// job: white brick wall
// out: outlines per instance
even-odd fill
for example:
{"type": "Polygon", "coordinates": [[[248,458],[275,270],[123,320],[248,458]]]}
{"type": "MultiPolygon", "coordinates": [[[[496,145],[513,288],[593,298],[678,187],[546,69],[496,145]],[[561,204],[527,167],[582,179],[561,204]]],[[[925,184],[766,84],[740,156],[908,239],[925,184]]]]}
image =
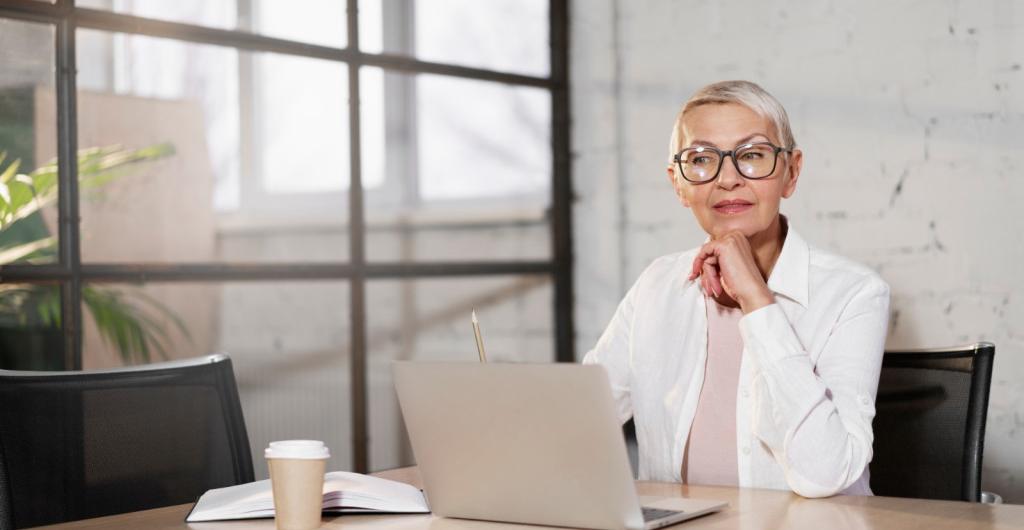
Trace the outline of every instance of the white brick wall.
{"type": "Polygon", "coordinates": [[[689,212],[677,204],[664,177],[667,136],[679,105],[698,87],[716,80],[742,78],[760,83],[785,103],[805,157],[804,171],[795,196],[781,207],[810,242],[873,266],[893,287],[893,314],[889,348],[951,345],[985,339],[997,344],[982,485],[1016,503],[1024,498],[1024,335],[1024,281],[1017,272],[1024,259],[1024,224],[1019,203],[1024,197],[1024,162],[1019,154],[1024,131],[1024,7],[1013,0],[885,2],[878,0],[840,3],[802,0],[768,3],[742,1],[590,0],[573,2],[571,36],[574,173],[578,201],[575,214],[578,355],[591,348],[624,291],[653,256],[699,244],[703,236],[689,212]]]}

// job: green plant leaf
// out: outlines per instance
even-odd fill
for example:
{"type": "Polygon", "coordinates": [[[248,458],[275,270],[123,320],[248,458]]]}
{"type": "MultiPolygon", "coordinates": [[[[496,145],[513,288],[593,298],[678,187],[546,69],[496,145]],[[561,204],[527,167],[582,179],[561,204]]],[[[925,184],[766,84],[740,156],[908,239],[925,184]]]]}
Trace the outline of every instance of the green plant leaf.
{"type": "Polygon", "coordinates": [[[9,218],[5,218],[5,223],[0,229],[5,229],[16,222],[29,216],[35,213],[48,204],[54,201],[56,197],[55,195],[51,198],[45,198],[41,197],[37,194],[34,201],[30,201],[20,208],[15,209],[11,208],[9,218]]]}
{"type": "Polygon", "coordinates": [[[17,211],[29,204],[35,197],[35,192],[31,180],[26,178],[17,178],[17,177],[6,183],[9,191],[9,205],[12,210],[17,211]]]}
{"type": "MultiPolygon", "coordinates": [[[[169,322],[188,340],[192,340],[181,318],[165,305],[141,292],[127,295],[113,289],[82,287],[83,302],[93,317],[103,340],[112,346],[126,362],[148,362],[156,354],[163,358],[168,358],[167,348],[172,340],[164,323],[169,322]]],[[[53,159],[27,174],[19,174],[20,160],[15,160],[4,166],[7,161],[7,152],[0,152],[0,232],[5,231],[20,220],[30,216],[56,201],[58,193],[58,162],[53,159]]],[[[175,151],[172,143],[161,143],[137,149],[126,149],[119,145],[85,148],[78,152],[77,161],[80,190],[95,190],[119,178],[131,176],[133,166],[173,155],[175,151]]],[[[44,289],[38,286],[16,287],[0,284],[0,319],[8,316],[23,322],[34,316],[47,325],[59,326],[61,321],[60,293],[53,289],[44,289]]],[[[0,264],[46,257],[41,254],[54,246],[54,237],[46,237],[28,241],[19,241],[0,250],[0,264]]]]}
{"type": "MultiPolygon", "coordinates": [[[[20,160],[14,160],[0,175],[0,181],[5,183],[12,179],[16,175],[18,170],[20,166],[20,160]]],[[[1,165],[6,157],[6,152],[2,152],[4,153],[0,153],[0,163],[1,165]]]]}
{"type": "Polygon", "coordinates": [[[53,285],[38,285],[0,284],[0,319],[6,326],[27,327],[51,327],[60,325],[59,313],[60,309],[60,293],[53,285]]]}
{"type": "Polygon", "coordinates": [[[36,308],[39,320],[44,326],[59,327],[61,312],[60,293],[55,289],[44,289],[38,300],[36,308]]]}
{"type": "MultiPolygon", "coordinates": [[[[133,294],[137,299],[146,302],[152,306],[155,312],[170,320],[175,326],[179,332],[190,344],[194,344],[192,337],[181,317],[170,308],[155,298],[140,290],[133,294]]],[[[163,331],[163,326],[157,326],[162,333],[163,331]]]]}
{"type": "Polygon", "coordinates": [[[9,211],[14,209],[10,207],[11,201],[11,196],[8,184],[5,182],[0,182],[0,201],[2,201],[9,211]]]}
{"type": "MultiPolygon", "coordinates": [[[[80,189],[94,189],[129,174],[128,170],[131,165],[146,162],[173,155],[175,151],[172,143],[163,143],[134,150],[126,150],[118,145],[91,148],[80,150],[78,160],[80,189]]],[[[7,215],[0,215],[0,231],[16,222],[29,216],[55,201],[57,197],[57,163],[54,159],[27,175],[33,185],[35,199],[17,208],[10,208],[7,215]]],[[[6,202],[11,203],[10,193],[0,188],[0,199],[7,192],[6,202]]]]}
{"type": "Polygon", "coordinates": [[[103,339],[118,351],[124,360],[135,362],[148,362],[155,357],[169,358],[168,346],[171,342],[171,336],[157,316],[171,320],[188,340],[192,340],[180,318],[171,310],[158,301],[140,291],[125,293],[112,289],[85,287],[83,291],[83,299],[94,319],[103,339]],[[143,301],[148,304],[148,308],[138,305],[137,301],[143,301]]]}
{"type": "Polygon", "coordinates": [[[37,196],[41,198],[45,198],[51,194],[56,195],[56,191],[58,172],[58,167],[54,161],[31,172],[29,176],[33,181],[37,196]]]}
{"type": "Polygon", "coordinates": [[[26,259],[33,254],[41,250],[55,246],[56,239],[52,237],[48,237],[39,240],[14,246],[0,250],[0,264],[7,264],[26,259]]]}

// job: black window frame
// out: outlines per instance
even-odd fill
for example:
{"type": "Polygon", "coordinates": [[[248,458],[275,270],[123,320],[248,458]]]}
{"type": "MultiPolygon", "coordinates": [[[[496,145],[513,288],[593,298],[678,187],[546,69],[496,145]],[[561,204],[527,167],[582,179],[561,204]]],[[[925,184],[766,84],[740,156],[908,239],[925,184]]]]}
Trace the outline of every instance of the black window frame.
{"type": "Polygon", "coordinates": [[[87,282],[207,282],[261,280],[346,280],[350,286],[352,454],[354,471],[367,473],[369,465],[367,382],[367,339],[366,282],[375,279],[405,279],[509,275],[543,275],[552,277],[555,362],[574,362],[572,214],[568,56],[568,0],[549,0],[549,76],[540,77],[420,60],[402,55],[367,53],[359,50],[358,0],[346,0],[348,43],[346,48],[333,48],[250,33],[146,18],[74,6],[74,0],[58,0],[53,4],[32,0],[3,0],[0,4],[0,18],[49,24],[55,28],[58,162],[58,263],[41,265],[16,264],[0,265],[0,283],[58,283],[61,290],[62,328],[66,369],[82,370],[82,285],[87,282]],[[350,149],[349,226],[349,261],[333,263],[300,262],[263,264],[205,263],[173,264],[142,264],[82,263],[80,251],[79,204],[77,150],[76,30],[80,28],[135,34],[256,51],[323,59],[348,65],[350,149]],[[547,89],[551,95],[551,129],[552,167],[550,222],[551,259],[537,260],[434,262],[366,262],[364,196],[361,177],[360,70],[362,66],[377,66],[387,71],[434,74],[547,89]]]}

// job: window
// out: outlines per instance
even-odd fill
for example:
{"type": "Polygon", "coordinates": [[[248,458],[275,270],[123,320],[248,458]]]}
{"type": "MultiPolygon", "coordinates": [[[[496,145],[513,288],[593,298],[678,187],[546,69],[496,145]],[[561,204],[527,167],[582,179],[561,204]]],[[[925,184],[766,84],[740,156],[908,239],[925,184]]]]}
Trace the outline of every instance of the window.
{"type": "Polygon", "coordinates": [[[392,398],[388,364],[392,359],[476,358],[467,314],[477,308],[491,357],[512,361],[573,360],[567,77],[567,2],[534,0],[308,0],[284,3],[273,0],[76,0],[71,8],[40,2],[0,7],[0,176],[17,161],[0,190],[7,214],[0,229],[0,361],[4,368],[85,369],[151,362],[224,350],[232,356],[254,451],[276,437],[324,438],[332,448],[332,467],[364,471],[408,463],[409,454],[392,398]],[[26,343],[50,354],[9,355],[26,343]]]}

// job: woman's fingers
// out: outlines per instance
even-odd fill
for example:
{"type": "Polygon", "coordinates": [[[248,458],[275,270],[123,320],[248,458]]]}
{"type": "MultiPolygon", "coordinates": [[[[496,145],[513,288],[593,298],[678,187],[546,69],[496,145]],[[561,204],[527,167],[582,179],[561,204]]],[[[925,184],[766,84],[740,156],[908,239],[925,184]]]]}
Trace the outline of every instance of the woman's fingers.
{"type": "Polygon", "coordinates": [[[693,280],[699,277],[703,291],[706,295],[718,296],[722,293],[721,276],[721,272],[719,269],[719,260],[716,246],[714,242],[709,242],[700,249],[694,259],[688,280],[693,280]]]}
{"type": "Polygon", "coordinates": [[[749,306],[752,310],[771,302],[771,294],[767,287],[766,282],[758,268],[747,240],[742,234],[735,232],[726,235],[714,241],[710,241],[701,247],[694,258],[688,280],[700,279],[700,285],[705,295],[718,297],[725,294],[740,303],[745,312],[749,306]]]}
{"type": "Polygon", "coordinates": [[[701,247],[694,259],[691,268],[691,272],[688,278],[691,281],[698,277],[702,274],[703,268],[706,261],[711,260],[711,263],[717,264],[717,257],[715,254],[715,249],[714,242],[710,242],[701,247]]]}
{"type": "Polygon", "coordinates": [[[720,278],[720,283],[723,290],[729,297],[735,299],[735,296],[727,281],[725,277],[720,278]]]}
{"type": "Polygon", "coordinates": [[[706,278],[709,291],[707,291],[717,297],[721,294],[721,286],[720,282],[721,276],[721,271],[719,265],[719,260],[717,254],[710,254],[703,259],[702,268],[702,277],[706,278]]]}
{"type": "Polygon", "coordinates": [[[697,254],[694,259],[691,266],[691,271],[688,280],[692,281],[694,279],[700,276],[701,271],[703,263],[705,257],[703,253],[703,247],[697,254]]]}
{"type": "Polygon", "coordinates": [[[720,279],[721,279],[719,269],[718,271],[717,263],[710,263],[710,260],[705,260],[702,272],[702,276],[705,277],[710,288],[710,292],[717,296],[721,295],[722,289],[720,279]]]}

